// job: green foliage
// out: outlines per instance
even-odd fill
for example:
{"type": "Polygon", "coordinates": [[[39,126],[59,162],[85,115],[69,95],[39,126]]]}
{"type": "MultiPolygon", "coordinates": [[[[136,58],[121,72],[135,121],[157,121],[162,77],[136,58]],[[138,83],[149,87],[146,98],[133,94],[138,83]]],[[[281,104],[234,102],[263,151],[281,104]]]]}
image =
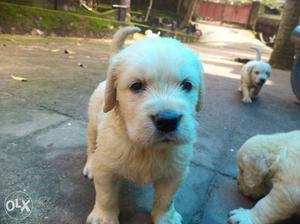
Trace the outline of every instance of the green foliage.
{"type": "Polygon", "coordinates": [[[282,3],[281,3],[277,0],[261,0],[261,3],[265,5],[270,7],[271,8],[276,8],[278,9],[282,7],[282,3]]]}
{"type": "MultiPolygon", "coordinates": [[[[256,1],[260,1],[262,4],[267,6],[271,8],[275,8],[280,9],[278,8],[282,7],[282,3],[281,3],[277,0],[258,0],[256,1]]],[[[254,1],[252,0],[224,0],[224,2],[231,3],[250,3],[254,1]]]]}
{"type": "Polygon", "coordinates": [[[33,28],[41,29],[43,31],[47,33],[53,32],[62,35],[71,35],[89,34],[90,33],[96,36],[103,35],[104,32],[112,33],[113,32],[112,28],[118,26],[119,24],[117,21],[99,18],[85,15],[81,15],[74,13],[62,11],[43,9],[44,8],[31,7],[22,5],[18,5],[0,2],[0,25],[4,31],[10,32],[11,27],[14,27],[16,31],[22,33],[26,32],[30,33],[33,28]]]}
{"type": "MultiPolygon", "coordinates": [[[[108,13],[112,13],[110,9],[102,13],[96,13],[80,9],[80,12],[70,12],[54,10],[48,10],[48,9],[5,3],[0,1],[0,26],[5,33],[10,33],[12,27],[14,27],[16,33],[24,34],[25,33],[29,33],[35,28],[39,29],[48,34],[53,33],[64,36],[89,36],[93,37],[98,36],[102,37],[105,36],[110,36],[119,27],[120,23],[116,20],[102,18],[108,13]]],[[[168,29],[156,28],[144,24],[133,22],[130,24],[140,27],[143,32],[148,29],[151,29],[156,32],[161,32],[161,36],[175,36],[179,39],[185,42],[193,42],[194,37],[181,32],[174,33],[168,29]]]]}

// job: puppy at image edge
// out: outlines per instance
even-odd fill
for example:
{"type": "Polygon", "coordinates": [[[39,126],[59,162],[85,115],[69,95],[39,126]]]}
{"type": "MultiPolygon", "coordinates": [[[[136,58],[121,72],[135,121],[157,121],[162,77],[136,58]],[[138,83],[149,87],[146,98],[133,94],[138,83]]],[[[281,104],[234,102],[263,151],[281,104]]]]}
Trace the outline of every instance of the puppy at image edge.
{"type": "Polygon", "coordinates": [[[152,182],[155,190],[153,205],[151,214],[154,224],[182,224],[182,217],[175,209],[173,201],[176,192],[183,181],[188,169],[196,136],[196,113],[202,108],[205,92],[202,66],[197,55],[175,39],[167,38],[147,38],[140,40],[126,48],[122,49],[125,40],[128,35],[141,30],[135,27],[125,27],[118,31],[114,36],[112,43],[112,55],[107,74],[107,80],[100,83],[92,95],[89,103],[88,126],[88,158],[82,174],[94,179],[96,194],[95,205],[87,219],[87,223],[96,224],[118,224],[119,209],[118,204],[119,188],[122,178],[140,184],[147,184],[152,182]]]}
{"type": "Polygon", "coordinates": [[[293,131],[286,133],[281,133],[270,135],[258,135],[247,140],[238,152],[237,159],[240,173],[238,179],[238,186],[240,191],[246,196],[254,198],[261,198],[252,209],[244,209],[242,208],[234,210],[229,213],[229,224],[271,224],[288,218],[300,211],[300,131],[293,131]]]}
{"type": "Polygon", "coordinates": [[[261,53],[259,49],[253,47],[253,48],[256,52],[256,60],[250,61],[243,66],[241,73],[241,84],[238,90],[242,92],[242,102],[248,104],[248,103],[252,103],[252,100],[256,98],[261,89],[265,82],[269,79],[271,72],[271,66],[263,61],[261,59],[261,53]]]}

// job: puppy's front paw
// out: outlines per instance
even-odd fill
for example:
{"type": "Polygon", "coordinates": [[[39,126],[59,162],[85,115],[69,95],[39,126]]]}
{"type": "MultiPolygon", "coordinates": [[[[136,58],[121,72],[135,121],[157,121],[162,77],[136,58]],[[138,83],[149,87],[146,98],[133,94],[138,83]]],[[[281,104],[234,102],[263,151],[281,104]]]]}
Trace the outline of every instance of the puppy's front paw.
{"type": "Polygon", "coordinates": [[[155,224],[182,224],[183,220],[182,221],[182,216],[174,209],[172,209],[166,213],[159,218],[155,219],[154,217],[154,220],[158,220],[159,221],[154,221],[155,224]]]}
{"type": "Polygon", "coordinates": [[[118,217],[118,215],[113,212],[105,212],[98,209],[94,208],[92,212],[89,215],[87,219],[87,224],[119,224],[118,217]]]}
{"type": "Polygon", "coordinates": [[[234,210],[229,213],[228,223],[231,224],[254,224],[252,217],[249,211],[249,210],[241,208],[239,209],[234,210]]]}
{"type": "Polygon", "coordinates": [[[83,174],[84,176],[89,178],[91,180],[93,179],[93,175],[91,166],[91,162],[88,160],[85,165],[83,170],[83,174]]]}
{"type": "Polygon", "coordinates": [[[247,97],[244,97],[242,100],[243,103],[248,104],[252,103],[252,102],[251,98],[247,97]]]}

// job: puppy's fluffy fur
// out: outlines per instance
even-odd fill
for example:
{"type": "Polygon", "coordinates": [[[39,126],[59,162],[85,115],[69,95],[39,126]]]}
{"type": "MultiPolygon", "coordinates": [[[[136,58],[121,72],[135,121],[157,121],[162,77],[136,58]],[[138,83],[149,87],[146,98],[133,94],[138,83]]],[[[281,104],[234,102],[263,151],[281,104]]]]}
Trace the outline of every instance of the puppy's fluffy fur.
{"type": "Polygon", "coordinates": [[[255,50],[256,50],[257,56],[256,55],[256,60],[250,61],[243,66],[241,73],[241,85],[239,89],[242,93],[243,96],[242,101],[244,103],[252,103],[252,100],[257,97],[257,96],[265,82],[269,79],[271,73],[271,69],[270,65],[261,60],[261,54],[258,48],[251,48],[255,50]]]}
{"type": "Polygon", "coordinates": [[[160,36],[160,32],[156,33],[152,33],[154,32],[150,29],[149,29],[145,31],[145,35],[146,37],[155,38],[159,38],[160,36]]]}
{"type": "Polygon", "coordinates": [[[249,139],[240,149],[237,156],[237,160],[240,172],[238,179],[239,189],[244,195],[256,198],[264,197],[251,209],[238,209],[230,212],[229,224],[270,224],[287,218],[300,210],[300,130],[287,133],[280,133],[272,135],[259,135],[249,139]]]}
{"type": "Polygon", "coordinates": [[[120,51],[120,49],[127,35],[138,31],[138,28],[128,27],[118,31],[114,37],[112,45],[114,55],[111,59],[107,74],[107,80],[99,84],[91,97],[89,107],[88,136],[88,158],[83,173],[94,180],[96,192],[95,206],[87,219],[87,223],[98,224],[117,224],[119,211],[118,206],[118,189],[122,178],[141,184],[153,183],[155,194],[151,216],[155,224],[171,223],[178,224],[182,222],[181,215],[174,209],[173,198],[186,173],[192,153],[192,148],[196,134],[195,128],[196,124],[195,118],[196,112],[200,110],[204,96],[204,84],[202,66],[197,56],[178,41],[168,38],[145,38],[120,51]],[[153,121],[153,116],[163,111],[169,111],[181,115],[180,123],[175,131],[164,133],[158,131],[153,121]],[[192,88],[187,90],[187,85],[192,88]]]}

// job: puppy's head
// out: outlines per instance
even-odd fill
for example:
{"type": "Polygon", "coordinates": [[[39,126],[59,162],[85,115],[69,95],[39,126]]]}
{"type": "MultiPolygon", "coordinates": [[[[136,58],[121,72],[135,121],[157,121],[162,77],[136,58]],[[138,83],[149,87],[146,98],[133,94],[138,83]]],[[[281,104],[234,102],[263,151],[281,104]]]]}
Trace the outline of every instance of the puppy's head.
{"type": "Polygon", "coordinates": [[[271,70],[271,69],[270,65],[262,61],[252,61],[247,64],[247,72],[250,74],[252,83],[261,86],[270,78],[271,70]]]}
{"type": "Polygon", "coordinates": [[[195,113],[201,109],[204,96],[204,88],[203,71],[197,55],[176,40],[167,38],[146,38],[124,49],[112,58],[108,73],[105,100],[104,112],[108,112],[112,110],[119,114],[121,119],[124,121],[128,136],[132,142],[141,146],[157,146],[173,144],[184,144],[192,142],[195,136],[195,113]]]}
{"type": "Polygon", "coordinates": [[[266,147],[263,145],[254,137],[246,142],[241,148],[238,153],[237,157],[237,161],[239,169],[238,184],[239,190],[246,196],[254,198],[259,198],[268,193],[271,187],[271,179],[273,172],[273,165],[275,164],[274,157],[270,156],[266,153],[266,147]]]}

